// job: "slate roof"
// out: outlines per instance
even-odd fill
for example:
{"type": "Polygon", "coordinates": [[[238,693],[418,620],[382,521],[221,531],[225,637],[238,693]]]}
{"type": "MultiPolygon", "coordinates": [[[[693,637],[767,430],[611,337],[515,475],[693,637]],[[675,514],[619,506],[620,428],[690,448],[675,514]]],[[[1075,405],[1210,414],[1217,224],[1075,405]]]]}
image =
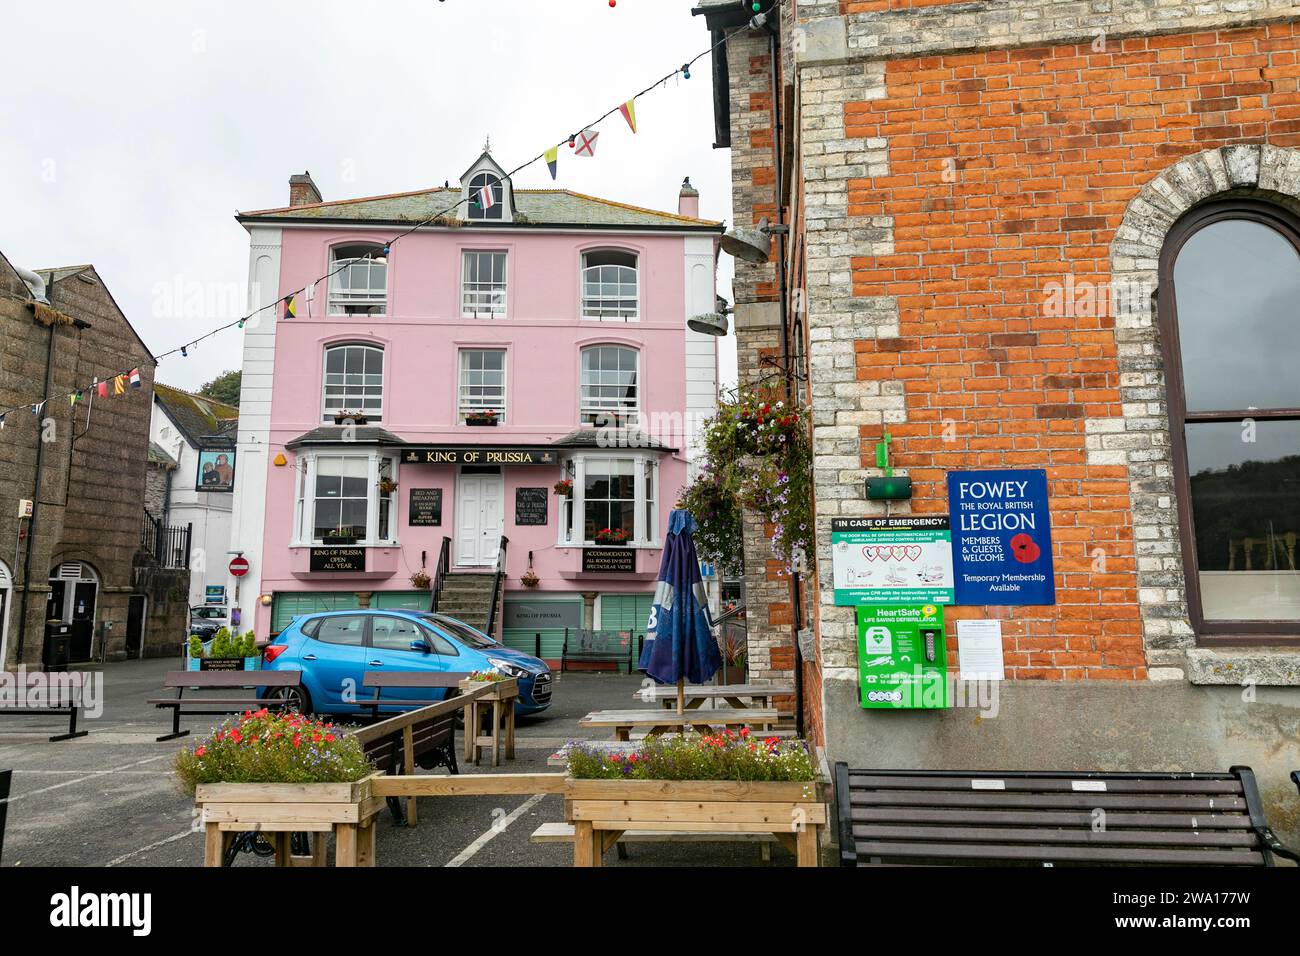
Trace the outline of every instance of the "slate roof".
{"type": "Polygon", "coordinates": [[[572,448],[576,449],[589,448],[623,448],[670,452],[676,449],[666,445],[648,434],[637,429],[612,429],[591,427],[578,429],[553,442],[551,447],[561,449],[572,448]]]}
{"type": "Polygon", "coordinates": [[[345,432],[349,432],[349,427],[341,425],[322,425],[287,442],[285,447],[291,449],[302,446],[338,445],[367,446],[403,446],[409,444],[405,440],[379,426],[353,426],[350,430],[350,437],[345,438],[345,432]]]}
{"type": "MultiPolygon", "coordinates": [[[[654,210],[565,190],[553,189],[514,189],[516,217],[514,222],[467,220],[459,218],[463,205],[447,217],[457,225],[472,228],[498,228],[584,226],[722,232],[722,223],[654,210]]],[[[456,202],[461,194],[460,187],[431,189],[388,195],[239,213],[239,221],[288,220],[409,224],[425,220],[456,202]]]]}
{"type": "Polygon", "coordinates": [[[196,448],[211,446],[227,447],[234,443],[237,435],[239,411],[236,407],[160,383],[154,382],[155,399],[191,445],[196,448]]]}

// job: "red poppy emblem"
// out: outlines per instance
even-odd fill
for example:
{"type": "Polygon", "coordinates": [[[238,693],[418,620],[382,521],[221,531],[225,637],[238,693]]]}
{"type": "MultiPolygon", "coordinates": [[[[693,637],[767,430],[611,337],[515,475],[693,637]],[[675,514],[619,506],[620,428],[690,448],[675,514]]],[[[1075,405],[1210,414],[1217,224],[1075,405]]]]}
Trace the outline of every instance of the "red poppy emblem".
{"type": "Polygon", "coordinates": [[[1041,550],[1029,534],[1021,533],[1011,538],[1010,545],[1013,555],[1017,561],[1027,564],[1035,561],[1041,556],[1041,550]]]}

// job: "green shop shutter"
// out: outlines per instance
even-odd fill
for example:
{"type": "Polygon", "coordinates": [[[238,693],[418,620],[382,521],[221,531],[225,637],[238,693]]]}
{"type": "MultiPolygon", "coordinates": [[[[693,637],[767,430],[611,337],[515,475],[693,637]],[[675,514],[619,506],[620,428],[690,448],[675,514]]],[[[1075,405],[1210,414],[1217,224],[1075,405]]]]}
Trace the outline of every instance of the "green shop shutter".
{"type": "MultiPolygon", "coordinates": [[[[557,661],[561,656],[566,630],[562,627],[545,628],[541,627],[515,628],[503,627],[502,639],[505,646],[531,654],[537,654],[537,635],[541,634],[541,658],[557,661]]],[[[550,600],[529,597],[523,600],[530,604],[553,604],[576,605],[577,609],[576,620],[581,621],[583,604],[581,597],[550,600]]],[[[508,594],[504,603],[508,605],[515,603],[508,594]]]]}
{"type": "Polygon", "coordinates": [[[644,636],[654,600],[653,593],[623,595],[613,594],[602,594],[600,598],[600,630],[624,630],[631,631],[635,637],[644,636]]]}
{"type": "Polygon", "coordinates": [[[431,593],[428,589],[427,590],[401,591],[377,592],[372,596],[371,607],[382,610],[402,610],[428,612],[431,602],[431,593]]]}
{"type": "Polygon", "coordinates": [[[298,592],[286,593],[278,592],[273,595],[272,630],[276,635],[286,627],[296,615],[342,610],[352,610],[359,607],[356,592],[298,592]]]}

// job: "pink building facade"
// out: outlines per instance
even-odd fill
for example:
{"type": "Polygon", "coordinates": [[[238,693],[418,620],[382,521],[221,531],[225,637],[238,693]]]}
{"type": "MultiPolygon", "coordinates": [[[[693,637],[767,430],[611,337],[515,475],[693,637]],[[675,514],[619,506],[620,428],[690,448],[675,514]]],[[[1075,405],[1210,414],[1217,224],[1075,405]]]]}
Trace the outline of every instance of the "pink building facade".
{"type": "Polygon", "coordinates": [[[688,478],[699,426],[717,406],[717,340],[686,328],[689,316],[715,310],[715,261],[721,225],[698,218],[698,195],[685,183],[676,213],[657,212],[558,190],[516,190],[486,152],[462,177],[462,187],[325,203],[307,176],[291,179],[291,206],[239,215],[251,236],[250,285],[254,308],[272,303],[331,271],[335,275],[248,322],[245,340],[233,545],[252,566],[230,585],[244,625],[263,637],[278,632],[294,614],[355,607],[428,609],[432,598],[419,573],[437,581],[440,558],[448,564],[440,607],[482,628],[482,589],[501,566],[503,583],[494,618],[505,642],[555,659],[566,626],[644,631],[669,513],[688,478]],[[458,201],[455,211],[393,243],[391,239],[458,201]]]}

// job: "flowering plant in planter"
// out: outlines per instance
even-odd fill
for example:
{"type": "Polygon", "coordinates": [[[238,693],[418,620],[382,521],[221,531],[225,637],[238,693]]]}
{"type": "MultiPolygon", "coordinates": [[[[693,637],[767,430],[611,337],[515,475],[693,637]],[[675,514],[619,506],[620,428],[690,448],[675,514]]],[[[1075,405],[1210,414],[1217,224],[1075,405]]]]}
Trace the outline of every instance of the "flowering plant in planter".
{"type": "Polygon", "coordinates": [[[383,478],[379,480],[377,487],[381,494],[386,495],[392,494],[398,487],[397,482],[390,478],[383,478]]]}
{"type": "Polygon", "coordinates": [[[366,415],[362,412],[341,411],[333,413],[333,420],[336,425],[352,424],[355,425],[366,425],[368,420],[366,415]]]}
{"type": "Polygon", "coordinates": [[[555,483],[553,487],[556,495],[564,497],[571,496],[573,492],[574,482],[569,478],[565,478],[555,483]]]}
{"type": "Polygon", "coordinates": [[[627,543],[631,536],[629,532],[624,529],[618,529],[604,528],[597,532],[594,537],[597,544],[606,545],[622,545],[627,543]]]}
{"type": "Polygon", "coordinates": [[[345,783],[358,781],[370,774],[372,769],[358,741],[333,723],[314,721],[296,712],[270,712],[264,707],[226,721],[193,748],[180,751],[173,762],[182,789],[193,795],[197,785],[215,783],[345,783]]]}
{"type": "Polygon", "coordinates": [[[664,735],[649,739],[637,750],[610,753],[574,740],[565,748],[570,776],[577,779],[784,781],[811,781],[816,779],[816,767],[806,741],[767,737],[743,729],[710,735],[664,735]]]}
{"type": "Polygon", "coordinates": [[[428,590],[431,586],[431,578],[425,569],[422,568],[410,576],[411,585],[415,588],[421,590],[428,590]]]}
{"type": "Polygon", "coordinates": [[[487,426],[495,426],[497,423],[497,413],[493,408],[479,411],[466,413],[466,425],[487,426]]]}
{"type": "Polygon", "coordinates": [[[468,682],[501,682],[510,679],[509,675],[495,669],[475,670],[465,679],[468,682]]]}

